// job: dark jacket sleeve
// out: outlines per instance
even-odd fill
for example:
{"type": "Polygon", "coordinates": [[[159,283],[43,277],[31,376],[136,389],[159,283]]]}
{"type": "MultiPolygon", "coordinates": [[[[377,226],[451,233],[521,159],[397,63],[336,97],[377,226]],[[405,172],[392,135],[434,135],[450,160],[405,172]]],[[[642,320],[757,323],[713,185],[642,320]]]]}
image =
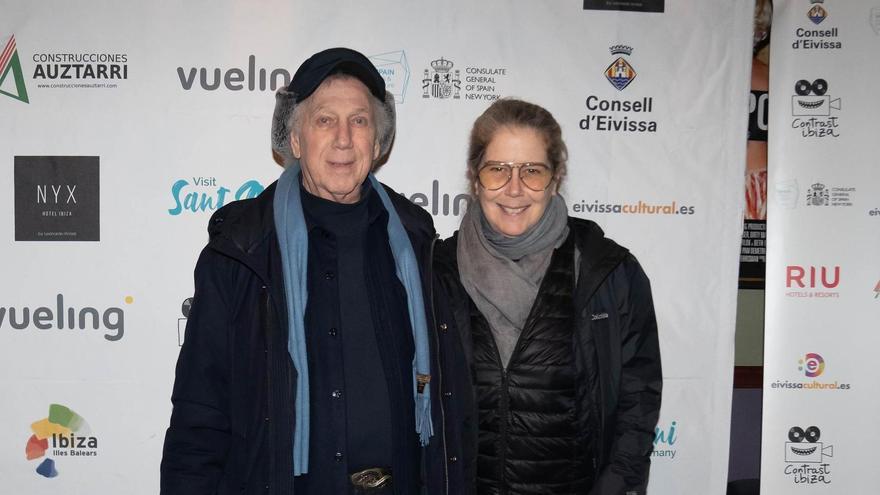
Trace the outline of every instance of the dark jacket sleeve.
{"type": "Polygon", "coordinates": [[[628,256],[621,266],[627,283],[621,285],[627,289],[617,297],[620,302],[620,361],[618,397],[614,425],[614,439],[608,461],[600,473],[589,495],[643,495],[646,491],[655,428],[660,412],[662,385],[661,363],[656,321],[649,280],[634,257],[628,256]]]}
{"type": "Polygon", "coordinates": [[[162,495],[208,495],[216,493],[224,470],[230,438],[229,401],[229,378],[230,370],[228,334],[230,305],[226,291],[232,284],[224,283],[223,268],[229,262],[227,258],[206,248],[201,254],[195,270],[195,291],[185,333],[185,339],[178,359],[172,397],[173,409],[169,427],[166,434],[160,470],[161,474],[160,489],[162,495]]]}

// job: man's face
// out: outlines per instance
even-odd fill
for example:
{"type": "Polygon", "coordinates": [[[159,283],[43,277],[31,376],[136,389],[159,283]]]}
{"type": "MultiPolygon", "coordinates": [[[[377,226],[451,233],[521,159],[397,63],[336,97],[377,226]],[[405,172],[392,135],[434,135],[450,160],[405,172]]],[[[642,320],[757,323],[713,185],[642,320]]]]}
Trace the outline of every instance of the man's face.
{"type": "Polygon", "coordinates": [[[301,161],[304,188],[310,193],[322,198],[341,203],[354,203],[360,199],[360,186],[364,181],[380,151],[369,91],[361,81],[353,77],[328,80],[321,84],[315,92],[305,100],[298,131],[292,132],[290,141],[294,156],[301,161]]]}

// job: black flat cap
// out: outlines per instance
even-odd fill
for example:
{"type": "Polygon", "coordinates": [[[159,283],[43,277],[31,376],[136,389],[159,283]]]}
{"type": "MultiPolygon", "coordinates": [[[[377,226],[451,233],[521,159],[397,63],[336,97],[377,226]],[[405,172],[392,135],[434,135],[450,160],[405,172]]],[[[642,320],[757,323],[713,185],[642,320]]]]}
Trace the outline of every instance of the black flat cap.
{"type": "Polygon", "coordinates": [[[297,104],[308,97],[317,89],[327,76],[334,72],[340,72],[352,75],[362,81],[371,93],[382,102],[385,98],[385,82],[375,67],[365,55],[349,48],[338,47],[328,49],[317,53],[308,58],[296,71],[287,89],[295,94],[297,104]]]}

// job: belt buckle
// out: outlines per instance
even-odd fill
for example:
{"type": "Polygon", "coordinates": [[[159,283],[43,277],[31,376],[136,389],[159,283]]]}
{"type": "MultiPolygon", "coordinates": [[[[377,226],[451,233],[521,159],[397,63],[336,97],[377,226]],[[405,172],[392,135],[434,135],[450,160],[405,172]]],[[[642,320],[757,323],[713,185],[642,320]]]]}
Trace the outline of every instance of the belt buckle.
{"type": "Polygon", "coordinates": [[[390,486],[392,478],[390,471],[384,468],[376,467],[363,470],[350,475],[351,484],[355,487],[364,490],[370,490],[382,488],[390,486]]]}

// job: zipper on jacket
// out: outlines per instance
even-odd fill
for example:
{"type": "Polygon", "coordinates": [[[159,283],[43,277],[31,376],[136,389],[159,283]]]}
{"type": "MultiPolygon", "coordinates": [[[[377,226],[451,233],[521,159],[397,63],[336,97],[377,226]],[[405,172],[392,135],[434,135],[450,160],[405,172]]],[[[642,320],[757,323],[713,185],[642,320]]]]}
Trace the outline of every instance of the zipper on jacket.
{"type": "MultiPolygon", "coordinates": [[[[445,425],[446,421],[443,400],[442,378],[440,358],[440,344],[437,329],[433,328],[434,341],[436,352],[434,353],[437,357],[436,368],[437,389],[440,394],[437,401],[440,406],[441,424],[441,437],[443,458],[445,493],[449,495],[449,481],[448,464],[449,460],[448,456],[447,447],[445,425]]],[[[433,274],[433,254],[435,243],[439,238],[439,234],[435,233],[430,245],[428,262],[427,264],[429,288],[429,298],[431,307],[432,325],[436,327],[437,323],[433,285],[434,285],[433,274]]]]}
{"type": "Polygon", "coordinates": [[[509,412],[509,378],[507,368],[502,367],[501,374],[502,381],[501,392],[501,426],[501,471],[501,479],[502,483],[501,490],[501,494],[504,495],[508,494],[507,472],[508,436],[509,412]]]}
{"type": "MultiPolygon", "coordinates": [[[[272,355],[271,326],[269,321],[271,308],[271,297],[267,285],[262,285],[262,290],[265,297],[264,310],[264,315],[261,322],[264,326],[264,335],[266,340],[264,350],[266,357],[265,361],[266,371],[266,419],[268,423],[266,431],[270,452],[276,452],[275,439],[275,421],[271,421],[273,409],[273,384],[270,357],[272,355]]],[[[274,479],[277,468],[275,461],[275,456],[270,456],[270,472],[269,479],[274,479]]]]}

